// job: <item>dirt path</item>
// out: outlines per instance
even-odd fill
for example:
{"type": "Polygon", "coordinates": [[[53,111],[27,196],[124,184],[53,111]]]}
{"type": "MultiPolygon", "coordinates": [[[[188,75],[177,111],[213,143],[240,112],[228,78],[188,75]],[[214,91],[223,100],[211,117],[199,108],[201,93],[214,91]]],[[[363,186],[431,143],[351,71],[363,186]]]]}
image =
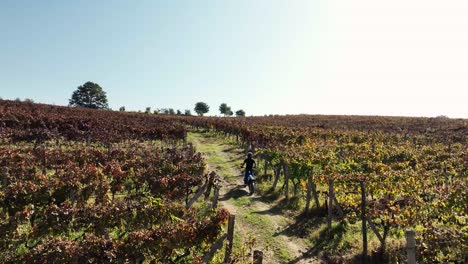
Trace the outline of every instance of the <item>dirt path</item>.
{"type": "Polygon", "coordinates": [[[262,202],[258,195],[248,196],[248,192],[247,187],[242,187],[242,174],[240,166],[244,158],[244,153],[232,143],[229,142],[222,138],[209,133],[190,133],[187,140],[194,145],[198,151],[202,152],[207,160],[208,165],[210,170],[213,170],[221,176],[223,180],[220,192],[220,204],[232,213],[236,215],[235,238],[235,247],[239,251],[244,252],[248,251],[246,244],[250,241],[255,241],[254,249],[263,250],[264,256],[264,263],[324,263],[316,258],[304,258],[304,254],[310,247],[305,241],[295,236],[287,236],[282,232],[292,221],[276,211],[272,208],[277,204],[262,202]]]}

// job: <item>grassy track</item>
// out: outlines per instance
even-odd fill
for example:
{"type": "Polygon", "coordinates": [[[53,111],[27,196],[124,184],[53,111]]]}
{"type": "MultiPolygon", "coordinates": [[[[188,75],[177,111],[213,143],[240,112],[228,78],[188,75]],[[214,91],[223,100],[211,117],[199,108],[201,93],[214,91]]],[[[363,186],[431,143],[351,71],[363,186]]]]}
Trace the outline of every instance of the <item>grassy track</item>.
{"type": "MultiPolygon", "coordinates": [[[[254,243],[254,249],[262,250],[264,254],[264,263],[323,263],[314,257],[304,258],[302,255],[309,247],[306,241],[296,236],[289,236],[280,231],[289,227],[291,220],[281,214],[275,213],[275,203],[265,203],[256,195],[248,196],[247,187],[242,187],[242,174],[240,166],[245,157],[243,151],[230,141],[211,133],[205,133],[193,132],[188,134],[188,141],[192,143],[198,151],[202,152],[205,156],[210,170],[216,171],[223,178],[220,200],[223,207],[227,209],[236,216],[234,253],[240,256],[244,255],[249,252],[249,244],[254,243]]],[[[240,262],[250,263],[249,259],[240,259],[240,262]]]]}

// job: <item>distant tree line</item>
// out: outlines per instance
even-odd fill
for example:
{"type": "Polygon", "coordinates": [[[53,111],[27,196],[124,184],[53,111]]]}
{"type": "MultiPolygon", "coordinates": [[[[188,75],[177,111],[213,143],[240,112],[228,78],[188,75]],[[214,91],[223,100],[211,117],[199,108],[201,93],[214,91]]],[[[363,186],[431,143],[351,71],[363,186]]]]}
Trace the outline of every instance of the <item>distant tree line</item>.
{"type": "MultiPolygon", "coordinates": [[[[69,100],[69,106],[74,107],[79,107],[95,109],[109,109],[107,95],[103,89],[99,84],[89,81],[76,88],[69,100]]],[[[151,113],[151,107],[146,107],[144,113],[149,114],[181,115],[189,116],[193,115],[190,109],[185,109],[183,113],[180,109],[175,110],[172,108],[162,108],[156,109],[151,113]]],[[[194,107],[194,111],[198,116],[202,116],[210,111],[209,105],[204,102],[197,102],[194,107]]],[[[225,103],[222,103],[219,107],[219,111],[225,117],[229,117],[234,115],[232,108],[225,103]]],[[[235,112],[236,116],[245,116],[246,114],[244,110],[240,109],[235,112]]],[[[121,106],[118,110],[122,112],[126,111],[125,106],[121,106]]],[[[32,99],[27,98],[23,101],[27,102],[34,103],[32,99]]],[[[16,101],[21,101],[21,98],[16,98],[16,101]]],[[[1,96],[0,100],[2,100],[1,96]]]]}
{"type": "MultiPolygon", "coordinates": [[[[225,103],[222,103],[219,108],[220,113],[224,115],[225,117],[228,116],[232,116],[234,114],[232,110],[230,109],[232,108],[225,103]]],[[[241,109],[235,112],[236,114],[236,116],[245,116],[245,111],[241,109]]]]}

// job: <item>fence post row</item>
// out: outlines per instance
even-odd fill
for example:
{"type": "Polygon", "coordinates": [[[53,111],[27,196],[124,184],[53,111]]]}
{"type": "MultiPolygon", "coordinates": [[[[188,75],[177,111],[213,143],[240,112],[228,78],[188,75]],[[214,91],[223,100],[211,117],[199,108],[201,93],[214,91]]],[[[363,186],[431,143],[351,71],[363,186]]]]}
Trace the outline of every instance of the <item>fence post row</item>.
{"type": "Polygon", "coordinates": [[[415,233],[413,230],[409,229],[408,229],[405,231],[405,235],[407,243],[406,248],[407,246],[407,252],[408,264],[416,264],[416,248],[415,233]]]}

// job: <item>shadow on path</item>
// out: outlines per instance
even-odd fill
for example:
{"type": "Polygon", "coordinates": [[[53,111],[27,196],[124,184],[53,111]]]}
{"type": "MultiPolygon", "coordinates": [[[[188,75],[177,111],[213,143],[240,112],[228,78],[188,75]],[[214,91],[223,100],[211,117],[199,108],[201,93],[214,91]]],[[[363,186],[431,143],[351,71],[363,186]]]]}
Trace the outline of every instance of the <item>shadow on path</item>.
{"type": "Polygon", "coordinates": [[[244,189],[240,189],[244,187],[241,185],[237,185],[237,186],[231,189],[226,193],[224,194],[225,195],[218,200],[222,201],[226,201],[232,198],[233,199],[237,199],[244,196],[248,196],[249,192],[244,189]]]}
{"type": "Polygon", "coordinates": [[[279,235],[294,236],[300,238],[305,238],[314,230],[318,229],[321,225],[325,224],[327,219],[324,217],[317,216],[316,214],[304,214],[304,213],[295,217],[295,221],[287,226],[282,230],[276,233],[275,235],[279,235]]]}
{"type": "MultiPolygon", "coordinates": [[[[263,215],[282,215],[284,210],[286,210],[288,205],[288,201],[286,199],[282,199],[276,204],[267,210],[261,211],[257,211],[252,213],[263,215]]],[[[255,197],[251,200],[256,201],[271,204],[264,198],[260,196],[256,196],[258,197],[255,197]]]]}
{"type": "MultiPolygon", "coordinates": [[[[327,229],[323,229],[320,233],[319,238],[314,246],[310,248],[306,251],[302,253],[302,255],[293,260],[290,261],[289,264],[293,264],[297,263],[302,260],[311,259],[309,258],[317,257],[321,251],[325,248],[330,249],[336,249],[339,245],[343,238],[344,232],[345,234],[345,229],[343,225],[337,225],[332,227],[332,229],[329,233],[327,229]]],[[[297,234],[298,230],[291,230],[291,228],[286,228],[288,229],[283,231],[279,233],[289,233],[291,232],[297,234]]],[[[322,260],[326,261],[328,263],[334,263],[334,261],[330,259],[326,256],[320,256],[322,260]]],[[[312,224],[317,227],[321,224],[320,220],[316,222],[312,221],[312,224]]],[[[307,232],[302,231],[305,235],[307,232]]],[[[310,228],[314,228],[311,225],[310,228]]]]}

